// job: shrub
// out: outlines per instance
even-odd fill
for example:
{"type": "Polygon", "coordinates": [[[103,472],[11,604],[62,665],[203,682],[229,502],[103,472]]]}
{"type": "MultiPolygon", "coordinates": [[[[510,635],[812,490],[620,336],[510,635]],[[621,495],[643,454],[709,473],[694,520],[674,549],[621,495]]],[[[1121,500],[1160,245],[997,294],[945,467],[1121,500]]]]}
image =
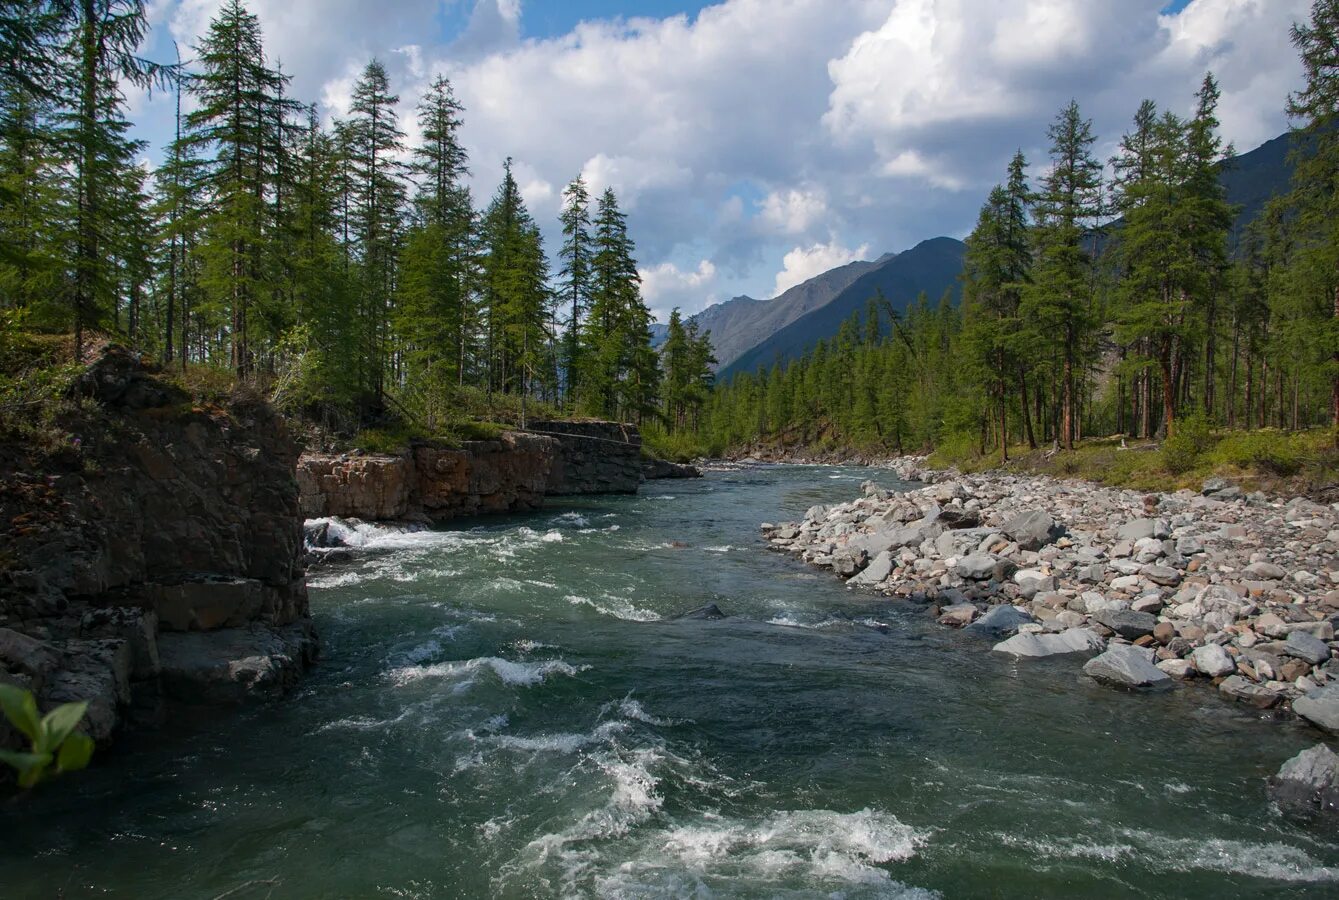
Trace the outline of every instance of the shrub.
{"type": "Polygon", "coordinates": [[[1203,455],[1214,445],[1215,440],[1211,426],[1207,419],[1197,412],[1179,420],[1175,423],[1171,434],[1163,443],[1161,448],[1163,464],[1171,474],[1181,474],[1189,471],[1199,464],[1203,455]]]}
{"type": "Polygon", "coordinates": [[[54,775],[85,768],[92,756],[95,743],[86,735],[74,731],[89,707],[87,702],[68,703],[57,707],[45,716],[40,716],[35,699],[31,692],[6,683],[0,683],[0,709],[12,725],[29,740],[28,751],[0,750],[0,761],[12,767],[18,775],[18,783],[21,788],[29,788],[54,775]]]}

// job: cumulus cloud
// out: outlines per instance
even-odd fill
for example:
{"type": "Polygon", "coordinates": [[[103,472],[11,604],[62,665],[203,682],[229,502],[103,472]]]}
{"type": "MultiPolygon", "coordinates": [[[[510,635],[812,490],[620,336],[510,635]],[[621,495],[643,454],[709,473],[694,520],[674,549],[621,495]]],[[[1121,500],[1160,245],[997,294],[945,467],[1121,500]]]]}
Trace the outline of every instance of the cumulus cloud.
{"type": "Polygon", "coordinates": [[[774,191],[768,194],[760,205],[758,218],[763,226],[782,234],[792,235],[805,233],[815,226],[827,221],[829,214],[826,192],[821,189],[792,189],[784,191],[774,191]]]}
{"type": "Polygon", "coordinates": [[[702,259],[695,269],[683,270],[671,261],[639,270],[643,297],[661,322],[668,321],[670,311],[677,307],[687,314],[695,313],[715,300],[710,291],[717,277],[716,267],[710,260],[702,259]]]}
{"type": "MultiPolygon", "coordinates": [[[[1300,67],[1286,37],[1289,24],[1308,15],[1310,0],[1193,0],[1178,14],[1164,14],[1165,0],[724,0],[693,15],[584,21],[564,33],[541,38],[526,35],[526,5],[518,0],[395,0],[394,9],[374,0],[247,0],[263,25],[269,54],[293,74],[292,95],[322,101],[326,118],[346,112],[353,80],[372,55],[385,61],[401,103],[402,130],[415,137],[414,104],[432,77],[447,74],[465,108],[463,138],[471,157],[475,200],[485,202],[500,181],[503,158],[512,157],[526,200],[555,248],[561,187],[579,172],[598,190],[612,185],[621,199],[646,272],[673,272],[664,290],[702,272],[697,260],[711,260],[712,282],[678,295],[687,309],[689,296],[768,293],[867,251],[901,250],[935,234],[963,235],[1015,149],[1022,148],[1037,167],[1044,163],[1046,128],[1058,108],[1074,97],[1094,120],[1101,156],[1110,153],[1143,97],[1185,114],[1206,68],[1220,77],[1224,135],[1244,151],[1284,130],[1283,98],[1300,83],[1300,67]],[[446,12],[458,20],[457,34],[442,31],[446,12]]],[[[180,40],[186,57],[222,0],[151,0],[154,27],[180,40]]],[[[137,103],[162,126],[170,98],[137,103]]]]}
{"type": "Polygon", "coordinates": [[[782,261],[783,269],[775,275],[774,296],[792,287],[831,269],[854,261],[867,258],[871,247],[866,243],[853,250],[840,245],[835,239],[825,243],[817,243],[807,247],[798,246],[786,253],[782,261]]]}

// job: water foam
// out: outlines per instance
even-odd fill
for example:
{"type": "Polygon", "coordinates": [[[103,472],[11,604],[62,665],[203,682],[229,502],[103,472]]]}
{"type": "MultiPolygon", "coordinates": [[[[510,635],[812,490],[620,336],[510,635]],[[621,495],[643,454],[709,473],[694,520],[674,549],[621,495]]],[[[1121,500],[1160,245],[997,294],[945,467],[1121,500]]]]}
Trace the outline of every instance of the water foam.
{"type": "Polygon", "coordinates": [[[553,675],[574,676],[591,668],[585,665],[577,667],[561,660],[518,662],[495,657],[481,657],[463,661],[450,661],[427,666],[398,667],[387,672],[386,676],[395,686],[400,687],[429,678],[458,678],[464,675],[467,684],[472,684],[479,673],[490,671],[506,685],[529,687],[543,683],[553,675]]]}
{"type": "Polygon", "coordinates": [[[599,601],[577,595],[568,595],[564,598],[572,605],[583,605],[591,607],[601,614],[628,621],[636,621],[640,622],[659,621],[662,617],[653,611],[638,607],[624,599],[606,595],[599,601]]]}

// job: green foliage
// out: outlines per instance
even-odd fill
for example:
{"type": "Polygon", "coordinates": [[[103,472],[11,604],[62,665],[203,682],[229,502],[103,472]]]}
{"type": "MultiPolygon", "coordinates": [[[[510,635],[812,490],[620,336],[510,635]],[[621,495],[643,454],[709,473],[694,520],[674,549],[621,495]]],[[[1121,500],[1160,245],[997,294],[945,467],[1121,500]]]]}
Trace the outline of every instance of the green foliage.
{"type": "Polygon", "coordinates": [[[1215,439],[1210,423],[1202,414],[1197,413],[1179,420],[1172,434],[1163,442],[1161,450],[1164,466],[1175,476],[1189,471],[1199,463],[1203,454],[1213,446],[1215,439]]]}
{"type": "Polygon", "coordinates": [[[56,775],[85,768],[90,761],[95,744],[87,735],[74,731],[87,712],[88,702],[67,703],[57,707],[44,716],[40,716],[35,699],[31,692],[0,681],[0,707],[6,718],[30,743],[26,751],[0,750],[0,760],[16,771],[20,788],[28,789],[56,775]]]}

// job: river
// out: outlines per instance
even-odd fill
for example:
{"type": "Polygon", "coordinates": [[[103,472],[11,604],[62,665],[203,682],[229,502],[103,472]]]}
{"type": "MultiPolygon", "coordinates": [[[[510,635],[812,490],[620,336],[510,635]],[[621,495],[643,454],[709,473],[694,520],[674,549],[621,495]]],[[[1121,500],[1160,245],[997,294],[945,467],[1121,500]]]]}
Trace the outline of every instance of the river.
{"type": "Polygon", "coordinates": [[[1281,817],[1264,798],[1264,778],[1316,736],[1299,725],[1272,723],[1198,688],[1151,696],[1128,696],[1079,679],[1076,659],[1016,660],[987,652],[987,642],[937,627],[919,607],[860,594],[763,546],[758,523],[799,518],[810,504],[851,499],[867,477],[896,488],[891,472],[851,468],[763,467],[710,473],[701,481],[649,483],[639,497],[578,498],[529,517],[484,520],[417,534],[367,528],[358,534],[370,551],[353,564],[314,572],[310,591],[324,658],[289,700],[180,722],[172,731],[131,734],[94,766],[0,812],[0,897],[177,898],[326,897],[1200,897],[1335,896],[1339,891],[1339,835],[1281,817]],[[709,602],[730,616],[720,621],[674,618],[709,602]]]}

